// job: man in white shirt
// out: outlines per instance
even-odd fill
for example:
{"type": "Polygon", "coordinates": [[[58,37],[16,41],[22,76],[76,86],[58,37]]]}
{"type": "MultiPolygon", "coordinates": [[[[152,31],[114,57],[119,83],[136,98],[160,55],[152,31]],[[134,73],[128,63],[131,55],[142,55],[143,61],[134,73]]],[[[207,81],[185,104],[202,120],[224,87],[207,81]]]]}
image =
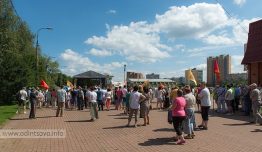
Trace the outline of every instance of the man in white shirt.
{"type": "Polygon", "coordinates": [[[58,89],[57,92],[57,96],[58,106],[56,114],[56,117],[58,117],[60,113],[60,118],[61,117],[63,117],[64,110],[66,98],[66,92],[63,88],[62,90],[63,87],[62,87],[58,89]]]}
{"type": "Polygon", "coordinates": [[[135,114],[135,125],[133,126],[137,127],[137,117],[138,111],[140,108],[140,103],[141,101],[146,99],[146,97],[140,93],[138,91],[138,86],[134,86],[133,91],[131,94],[129,103],[130,107],[130,109],[128,121],[127,127],[131,126],[130,125],[130,124],[133,114],[135,114]]]}
{"type": "Polygon", "coordinates": [[[98,112],[97,97],[97,93],[95,91],[95,87],[91,87],[89,95],[90,105],[90,109],[91,121],[96,121],[94,120],[98,119],[98,112]]]}
{"type": "Polygon", "coordinates": [[[198,126],[200,128],[206,130],[209,128],[207,127],[209,118],[208,117],[209,110],[211,106],[210,94],[209,90],[206,86],[206,84],[207,83],[203,82],[201,84],[201,89],[202,89],[200,93],[199,92],[198,97],[201,101],[201,112],[202,120],[202,124],[198,126]]]}
{"type": "Polygon", "coordinates": [[[16,113],[20,113],[21,111],[20,110],[22,106],[23,108],[23,113],[26,114],[26,101],[28,96],[26,90],[26,88],[24,87],[17,93],[19,94],[18,109],[16,113]]]}

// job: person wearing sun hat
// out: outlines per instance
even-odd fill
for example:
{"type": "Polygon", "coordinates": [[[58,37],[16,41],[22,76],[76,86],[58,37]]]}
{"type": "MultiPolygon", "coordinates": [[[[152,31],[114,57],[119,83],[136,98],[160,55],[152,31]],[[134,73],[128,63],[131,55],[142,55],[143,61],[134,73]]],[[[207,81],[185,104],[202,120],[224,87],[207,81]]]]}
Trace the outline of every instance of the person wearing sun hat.
{"type": "Polygon", "coordinates": [[[256,123],[260,122],[258,123],[262,124],[261,118],[259,118],[259,114],[258,116],[260,108],[262,105],[260,92],[258,88],[257,89],[257,85],[256,83],[252,83],[249,87],[251,91],[250,96],[250,98],[252,102],[253,118],[252,123],[256,123]]]}

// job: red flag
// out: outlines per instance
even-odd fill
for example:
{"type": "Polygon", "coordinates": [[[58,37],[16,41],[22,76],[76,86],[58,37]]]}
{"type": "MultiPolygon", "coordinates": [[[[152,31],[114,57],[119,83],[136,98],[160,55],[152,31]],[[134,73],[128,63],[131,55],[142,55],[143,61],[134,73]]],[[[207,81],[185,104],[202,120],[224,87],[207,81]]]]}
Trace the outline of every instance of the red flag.
{"type": "Polygon", "coordinates": [[[220,82],[220,73],[219,66],[217,60],[214,60],[214,73],[216,74],[216,78],[217,82],[220,82]]]}
{"type": "Polygon", "coordinates": [[[44,80],[41,80],[41,87],[45,88],[43,89],[48,89],[49,87],[44,80]]]}

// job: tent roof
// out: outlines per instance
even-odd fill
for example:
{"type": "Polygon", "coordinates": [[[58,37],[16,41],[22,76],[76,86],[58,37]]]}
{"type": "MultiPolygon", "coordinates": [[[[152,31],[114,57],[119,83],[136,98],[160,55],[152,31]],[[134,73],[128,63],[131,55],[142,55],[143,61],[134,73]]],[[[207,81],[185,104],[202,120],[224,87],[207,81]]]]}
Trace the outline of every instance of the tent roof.
{"type": "Polygon", "coordinates": [[[106,78],[109,76],[101,74],[94,71],[90,71],[92,70],[86,72],[82,73],[81,73],[72,77],[76,78],[106,78]]]}
{"type": "Polygon", "coordinates": [[[169,82],[175,82],[169,79],[128,79],[129,82],[143,82],[147,81],[152,82],[159,82],[160,84],[160,82],[164,83],[169,82]]]}

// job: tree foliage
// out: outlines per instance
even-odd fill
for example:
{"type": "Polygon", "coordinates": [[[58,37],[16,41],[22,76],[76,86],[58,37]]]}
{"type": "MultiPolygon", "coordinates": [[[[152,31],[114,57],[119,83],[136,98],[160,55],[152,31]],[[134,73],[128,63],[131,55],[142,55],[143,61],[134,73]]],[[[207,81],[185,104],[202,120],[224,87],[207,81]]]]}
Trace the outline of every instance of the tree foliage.
{"type": "MultiPolygon", "coordinates": [[[[30,30],[26,23],[19,18],[15,13],[9,0],[1,0],[0,3],[0,88],[1,92],[0,97],[0,103],[7,103],[13,101],[15,93],[23,87],[25,86],[30,87],[34,87],[38,86],[40,82],[36,83],[36,59],[35,36],[30,30]]],[[[39,79],[45,80],[49,86],[53,86],[65,84],[66,80],[70,80],[71,78],[61,73],[58,68],[59,66],[57,62],[51,60],[50,57],[39,54],[39,66],[38,71],[39,79]]]]}

